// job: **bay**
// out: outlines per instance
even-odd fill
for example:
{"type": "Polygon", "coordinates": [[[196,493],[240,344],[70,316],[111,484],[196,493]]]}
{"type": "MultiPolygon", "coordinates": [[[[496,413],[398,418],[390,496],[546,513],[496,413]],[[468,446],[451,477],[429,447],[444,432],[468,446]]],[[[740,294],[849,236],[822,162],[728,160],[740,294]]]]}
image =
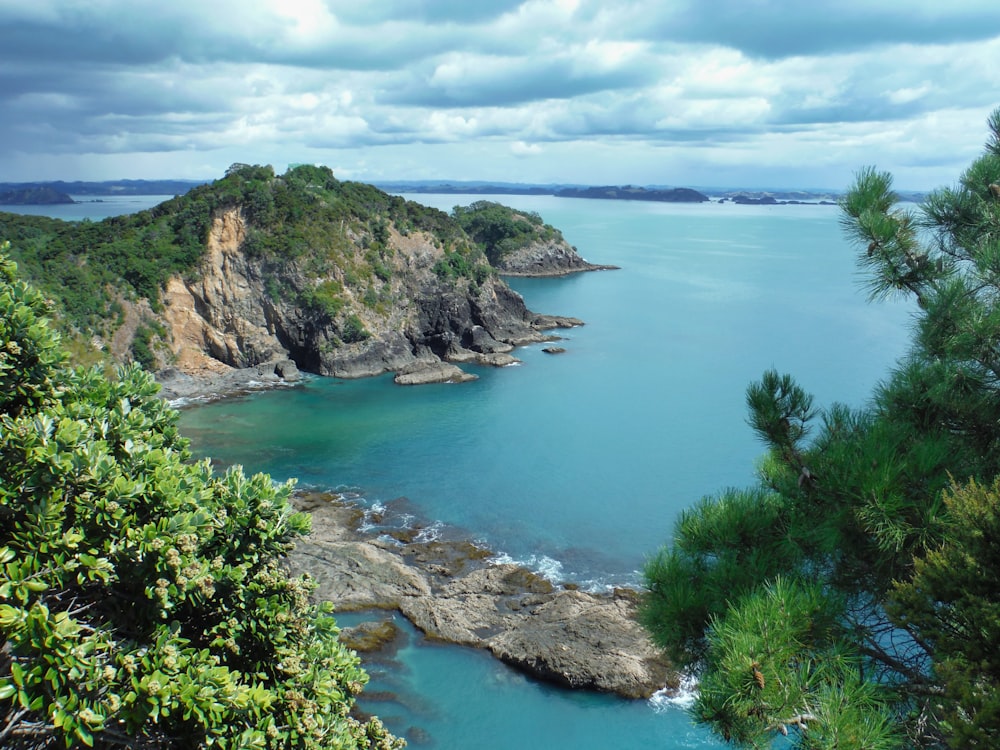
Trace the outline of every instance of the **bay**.
{"type": "MultiPolygon", "coordinates": [[[[654,204],[503,195],[492,199],[541,214],[592,262],[621,265],[621,269],[552,279],[516,279],[509,281],[535,311],[581,317],[587,325],[565,332],[564,355],[547,355],[539,345],[517,350],[523,365],[500,370],[476,368],[476,383],[401,388],[386,377],[355,381],[315,379],[300,388],[224,401],[183,412],[182,427],[198,453],[315,487],[353,490],[361,503],[396,509],[448,535],[469,535],[553,578],[595,587],[637,583],[643,561],[668,539],[676,515],[704,495],[751,482],[761,447],[745,422],[745,387],[768,367],[791,373],[821,403],[861,405],[905,349],[910,310],[904,305],[869,305],[860,289],[853,253],[839,234],[836,207],[654,204]]],[[[408,640],[392,663],[370,665],[373,690],[394,700],[361,704],[385,718],[392,729],[439,748],[678,748],[719,746],[676,705],[564,691],[530,681],[479,652],[429,644],[407,628],[408,640]]],[[[485,196],[405,196],[446,210],[485,196]]]]}
{"type": "MultiPolygon", "coordinates": [[[[481,380],[461,385],[398,387],[387,377],[353,381],[311,379],[302,387],[232,399],[183,410],[180,424],[197,454],[313,487],[351,489],[361,502],[411,516],[443,536],[470,536],[553,577],[595,588],[636,583],[643,561],[668,539],[674,518],[701,496],[752,482],[754,463],[762,450],[745,421],[744,389],[768,367],[791,373],[823,406],[838,401],[859,407],[906,347],[910,310],[905,304],[867,304],[855,271],[853,253],[839,234],[836,207],[656,204],[524,196],[414,195],[410,198],[445,210],[486,198],[540,213],[592,262],[618,264],[622,269],[553,279],[512,279],[532,310],[583,318],[586,326],[564,332],[566,354],[548,356],[536,345],[515,352],[524,364],[499,370],[477,368],[481,380]]],[[[428,643],[399,617],[405,643],[392,660],[367,665],[373,680],[361,707],[383,716],[392,730],[410,737],[411,745],[441,748],[714,748],[722,745],[692,723],[681,707],[667,701],[626,701],[600,694],[566,691],[529,680],[480,652],[428,643]]],[[[83,204],[90,219],[147,208],[158,199],[138,205],[83,204]]],[[[79,207],[46,207],[38,213],[73,219],[79,207]]],[[[341,615],[341,625],[356,623],[357,615],[341,615]]]]}
{"type": "Polygon", "coordinates": [[[113,216],[135,213],[152,207],[172,198],[172,195],[112,195],[110,196],[70,196],[77,202],[72,204],[34,205],[0,205],[0,211],[28,215],[45,216],[70,221],[92,220],[96,221],[113,216]]]}

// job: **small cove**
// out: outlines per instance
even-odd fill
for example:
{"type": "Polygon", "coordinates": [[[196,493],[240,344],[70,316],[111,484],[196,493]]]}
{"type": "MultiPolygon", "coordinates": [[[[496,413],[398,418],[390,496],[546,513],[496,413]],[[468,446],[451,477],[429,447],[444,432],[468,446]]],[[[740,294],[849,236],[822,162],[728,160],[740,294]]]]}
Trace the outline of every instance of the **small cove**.
{"type": "MultiPolygon", "coordinates": [[[[516,351],[523,365],[499,370],[476,368],[476,383],[401,388],[386,377],[355,381],[313,379],[300,388],[257,394],[185,410],[181,424],[197,453],[314,487],[352,489],[362,504],[385,504],[426,524],[443,524],[450,534],[466,535],[554,577],[593,587],[635,583],[644,559],[667,539],[676,514],[705,494],[751,482],[760,447],[745,422],[744,391],[769,366],[792,373],[823,404],[839,401],[859,406],[905,348],[908,311],[899,305],[868,305],[854,270],[853,253],[840,236],[834,206],[683,205],[561,199],[545,196],[498,196],[495,200],[538,212],[562,231],[589,261],[622,265],[622,270],[551,279],[511,280],[535,311],[579,317],[588,325],[565,332],[565,354],[548,355],[537,345],[516,351]]],[[[650,704],[539,686],[480,653],[425,644],[411,632],[392,666],[373,668],[373,689],[400,696],[392,705],[365,707],[386,716],[394,730],[405,733],[412,726],[435,747],[715,747],[676,706],[658,712],[650,704]]],[[[447,210],[484,196],[406,196],[447,210]]]]}

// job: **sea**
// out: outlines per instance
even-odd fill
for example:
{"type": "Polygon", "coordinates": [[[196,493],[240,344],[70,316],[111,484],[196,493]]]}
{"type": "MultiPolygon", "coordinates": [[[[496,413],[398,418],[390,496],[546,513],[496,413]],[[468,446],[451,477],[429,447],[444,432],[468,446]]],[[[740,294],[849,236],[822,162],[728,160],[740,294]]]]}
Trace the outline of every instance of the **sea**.
{"type": "MultiPolygon", "coordinates": [[[[907,349],[914,309],[904,301],[869,302],[850,247],[838,227],[838,208],[828,205],[677,204],[509,195],[419,195],[403,196],[444,210],[485,199],[537,212],[593,263],[620,265],[620,269],[541,279],[508,279],[533,311],[582,318],[584,326],[559,332],[564,353],[548,354],[541,343],[516,350],[520,364],[500,369],[469,367],[480,379],[470,383],[400,387],[388,376],[357,380],[309,377],[301,386],[183,407],[180,423],[196,454],[280,479],[297,478],[300,487],[337,491],[392,523],[419,527],[424,538],[470,538],[490,547],[498,560],[520,562],[552,580],[597,590],[640,585],[643,562],[670,538],[677,515],[704,496],[752,483],[763,448],[746,422],[745,388],[770,367],[793,375],[820,407],[839,402],[860,408],[907,349]]],[[[362,705],[417,747],[492,750],[513,748],[659,750],[723,747],[687,714],[695,684],[681,694],[636,701],[539,683],[476,650],[429,642],[397,615],[403,643],[395,655],[367,663],[372,679],[362,705]]],[[[68,218],[87,205],[86,218],[138,210],[158,201],[128,197],[127,202],[48,207],[38,212],[68,218]]],[[[357,624],[359,615],[345,613],[341,625],[357,624]]]]}

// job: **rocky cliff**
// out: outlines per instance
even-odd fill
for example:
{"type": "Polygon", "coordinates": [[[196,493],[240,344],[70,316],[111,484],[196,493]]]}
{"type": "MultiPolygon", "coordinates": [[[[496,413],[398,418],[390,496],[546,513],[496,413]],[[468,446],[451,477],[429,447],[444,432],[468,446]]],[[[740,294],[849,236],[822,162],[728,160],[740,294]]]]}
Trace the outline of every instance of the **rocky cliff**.
{"type": "Polygon", "coordinates": [[[250,255],[246,252],[247,219],[239,207],[220,211],[212,220],[206,253],[195,273],[170,277],[163,296],[164,341],[171,354],[163,360],[182,372],[197,374],[232,368],[249,368],[290,360],[300,369],[324,375],[362,377],[392,371],[410,374],[426,367],[443,379],[458,377],[456,372],[435,367],[442,362],[503,365],[516,361],[508,354],[515,346],[553,338],[542,333],[544,329],[579,324],[576,320],[536,315],[527,309],[522,298],[493,274],[479,281],[465,277],[445,278],[436,272],[446,253],[428,232],[401,234],[393,227],[389,229],[382,273],[390,278],[378,290],[383,304],[366,304],[364,295],[370,287],[350,283],[348,268],[359,265],[364,250],[360,240],[347,250],[348,264],[331,265],[317,275],[312,257],[289,261],[250,255]],[[328,305],[303,303],[317,288],[337,295],[328,305]]]}
{"type": "MultiPolygon", "coordinates": [[[[555,338],[543,331],[581,321],[533,314],[500,277],[501,273],[548,275],[590,268],[554,229],[535,216],[492,204],[450,215],[358,183],[339,181],[328,168],[300,165],[279,176],[270,167],[235,164],[223,178],[137,214],[81,223],[0,214],[0,230],[13,240],[13,255],[31,280],[53,298],[61,313],[64,334],[75,341],[78,354],[98,350],[111,362],[134,360],[156,372],[168,396],[189,394],[193,383],[245,371],[251,379],[290,377],[300,370],[328,376],[359,377],[395,371],[401,384],[469,378],[457,367],[464,362],[500,366],[516,362],[511,352],[518,345],[555,338]]],[[[217,388],[229,390],[229,379],[217,388]]]]}

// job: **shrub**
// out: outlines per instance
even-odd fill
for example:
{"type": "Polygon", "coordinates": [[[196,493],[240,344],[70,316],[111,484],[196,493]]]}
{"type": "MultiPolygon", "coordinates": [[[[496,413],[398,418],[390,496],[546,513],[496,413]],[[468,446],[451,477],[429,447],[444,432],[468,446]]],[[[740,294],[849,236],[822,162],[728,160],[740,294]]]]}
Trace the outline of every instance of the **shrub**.
{"type": "Polygon", "coordinates": [[[67,369],[42,296],[14,278],[15,266],[0,253],[0,740],[5,748],[80,746],[267,748],[394,748],[400,745],[375,718],[363,724],[348,714],[367,678],[355,655],[340,644],[330,606],[310,604],[311,582],[286,574],[279,561],[309,527],[309,516],[293,512],[287,500],[292,484],[276,485],[266,475],[247,476],[238,467],[216,476],[207,460],[191,464],[187,442],[177,433],[177,413],[157,397],[154,380],[135,365],[122,369],[115,381],[92,371],[67,369]]]}

